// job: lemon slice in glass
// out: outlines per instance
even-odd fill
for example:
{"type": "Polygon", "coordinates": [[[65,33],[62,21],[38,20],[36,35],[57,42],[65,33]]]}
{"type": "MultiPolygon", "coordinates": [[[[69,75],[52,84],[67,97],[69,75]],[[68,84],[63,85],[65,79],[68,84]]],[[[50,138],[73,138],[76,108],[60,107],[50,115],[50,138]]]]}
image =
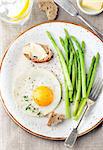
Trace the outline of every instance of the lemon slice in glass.
{"type": "Polygon", "coordinates": [[[30,0],[21,0],[19,1],[17,0],[17,4],[16,2],[12,7],[12,10],[10,10],[8,16],[11,18],[17,19],[17,20],[25,18],[27,16],[24,15],[28,8],[29,8],[30,0]]]}

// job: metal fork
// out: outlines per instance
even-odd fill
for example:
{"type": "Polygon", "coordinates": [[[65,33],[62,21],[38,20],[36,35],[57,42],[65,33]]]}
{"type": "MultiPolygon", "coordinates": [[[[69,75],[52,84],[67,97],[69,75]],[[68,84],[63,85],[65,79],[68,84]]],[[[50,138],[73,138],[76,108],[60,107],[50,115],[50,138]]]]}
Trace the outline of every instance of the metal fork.
{"type": "Polygon", "coordinates": [[[79,19],[87,25],[103,42],[103,34],[99,31],[98,30],[97,28],[96,28],[92,25],[82,16],[81,16],[76,8],[70,0],[54,0],[55,2],[56,3],[68,13],[72,16],[75,17],[79,18],[79,19]]]}
{"type": "Polygon", "coordinates": [[[100,79],[96,80],[96,81],[92,89],[88,98],[86,106],[84,111],[76,127],[77,128],[74,128],[70,134],[66,139],[64,143],[65,146],[71,148],[73,147],[75,143],[78,136],[78,128],[84,116],[91,106],[95,103],[99,96],[103,87],[103,79],[100,79]]]}

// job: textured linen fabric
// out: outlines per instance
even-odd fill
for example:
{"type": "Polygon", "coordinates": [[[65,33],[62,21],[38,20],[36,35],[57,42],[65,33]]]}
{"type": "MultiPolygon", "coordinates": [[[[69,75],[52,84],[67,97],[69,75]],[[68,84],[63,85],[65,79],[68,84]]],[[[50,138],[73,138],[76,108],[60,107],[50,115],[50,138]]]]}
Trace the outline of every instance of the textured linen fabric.
{"type": "MultiPolygon", "coordinates": [[[[33,136],[29,134],[24,131],[19,127],[9,118],[4,109],[0,101],[0,150],[46,150],[66,150],[62,141],[51,141],[38,138],[33,136]]],[[[3,53],[16,37],[22,32],[29,27],[33,26],[35,24],[40,23],[47,20],[46,17],[45,13],[39,11],[37,4],[37,1],[35,0],[33,8],[32,14],[29,21],[23,26],[13,25],[7,24],[1,21],[0,22],[0,60],[3,55],[3,53]]],[[[99,125],[98,127],[91,132],[79,138],[78,139],[73,150],[103,150],[103,129],[102,125],[99,125]]],[[[103,13],[98,16],[88,16],[81,13],[90,23],[96,26],[99,30],[103,32],[103,13]]],[[[60,8],[59,11],[59,15],[57,19],[59,20],[63,20],[77,23],[84,24],[77,19],[70,16],[60,8]]],[[[75,0],[70,0],[75,4],[76,6],[76,2],[75,0]]]]}

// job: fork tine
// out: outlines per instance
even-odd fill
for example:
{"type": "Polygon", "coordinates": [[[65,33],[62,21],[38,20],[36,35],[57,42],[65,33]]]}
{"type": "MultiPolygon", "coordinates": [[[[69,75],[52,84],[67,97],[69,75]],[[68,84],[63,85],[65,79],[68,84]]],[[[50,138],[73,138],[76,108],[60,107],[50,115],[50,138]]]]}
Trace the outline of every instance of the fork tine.
{"type": "Polygon", "coordinates": [[[97,87],[98,83],[100,80],[99,79],[95,79],[97,80],[95,81],[92,89],[91,88],[90,96],[92,96],[94,92],[97,87]]]}
{"type": "Polygon", "coordinates": [[[103,80],[102,80],[100,85],[95,94],[94,99],[97,99],[99,97],[99,93],[100,94],[103,87],[103,80]]]}
{"type": "Polygon", "coordinates": [[[98,80],[98,81],[96,85],[95,84],[95,88],[92,94],[93,98],[94,97],[96,93],[100,86],[100,82],[101,83],[99,79],[98,80]]]}

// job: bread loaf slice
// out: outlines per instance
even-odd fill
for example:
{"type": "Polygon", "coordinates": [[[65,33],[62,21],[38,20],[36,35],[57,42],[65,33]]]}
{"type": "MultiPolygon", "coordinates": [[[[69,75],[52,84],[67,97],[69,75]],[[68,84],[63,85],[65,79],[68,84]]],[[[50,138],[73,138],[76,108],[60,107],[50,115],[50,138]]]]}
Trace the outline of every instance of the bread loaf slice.
{"type": "Polygon", "coordinates": [[[38,0],[38,5],[40,9],[40,10],[45,11],[45,12],[47,16],[48,20],[52,20],[56,19],[58,11],[58,7],[54,2],[54,0],[38,0]]]}
{"type": "Polygon", "coordinates": [[[64,121],[65,120],[65,116],[62,114],[55,113],[54,111],[50,114],[49,119],[47,125],[50,126],[56,125],[64,121]]]}

